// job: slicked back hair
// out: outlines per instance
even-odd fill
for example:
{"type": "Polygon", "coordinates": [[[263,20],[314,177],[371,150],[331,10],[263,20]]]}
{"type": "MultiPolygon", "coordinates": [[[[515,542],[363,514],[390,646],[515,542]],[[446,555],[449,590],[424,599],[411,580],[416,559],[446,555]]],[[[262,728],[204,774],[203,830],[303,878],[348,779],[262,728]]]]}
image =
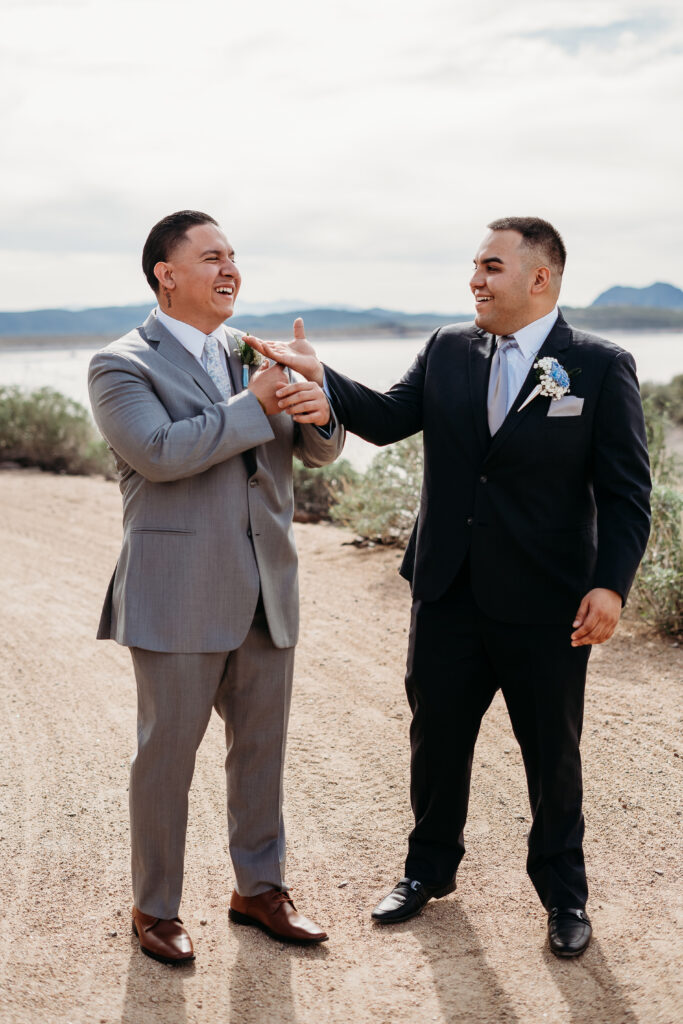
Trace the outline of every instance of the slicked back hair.
{"type": "Polygon", "coordinates": [[[540,249],[549,263],[552,270],[562,276],[566,262],[566,248],[560,233],[548,222],[538,217],[504,217],[493,221],[486,226],[491,230],[498,231],[511,230],[520,233],[526,246],[540,249]]]}
{"type": "Polygon", "coordinates": [[[142,268],[148,283],[156,295],[159,291],[159,283],[154,273],[154,268],[158,262],[166,262],[176,247],[184,238],[187,232],[191,227],[208,223],[218,226],[217,221],[209,215],[199,211],[186,210],[173,213],[160,220],[151,230],[144,245],[142,257],[142,268]]]}

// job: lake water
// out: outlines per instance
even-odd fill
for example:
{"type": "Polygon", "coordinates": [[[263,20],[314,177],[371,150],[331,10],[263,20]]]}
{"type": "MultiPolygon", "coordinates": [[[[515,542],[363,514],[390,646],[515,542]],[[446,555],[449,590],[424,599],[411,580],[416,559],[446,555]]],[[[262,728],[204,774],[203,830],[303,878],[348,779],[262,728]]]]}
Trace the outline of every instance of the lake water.
{"type": "MultiPolygon", "coordinates": [[[[18,385],[30,389],[49,386],[88,406],[87,381],[87,367],[92,354],[100,346],[100,342],[90,347],[85,345],[69,348],[35,348],[0,350],[0,385],[18,385]]],[[[425,342],[425,337],[382,339],[325,340],[315,343],[321,359],[342,372],[380,390],[385,390],[403,374],[425,342]]],[[[641,381],[668,382],[673,376],[683,373],[683,332],[612,332],[609,339],[634,354],[641,381]]],[[[378,449],[350,435],[344,452],[356,466],[364,468],[378,449]]]]}

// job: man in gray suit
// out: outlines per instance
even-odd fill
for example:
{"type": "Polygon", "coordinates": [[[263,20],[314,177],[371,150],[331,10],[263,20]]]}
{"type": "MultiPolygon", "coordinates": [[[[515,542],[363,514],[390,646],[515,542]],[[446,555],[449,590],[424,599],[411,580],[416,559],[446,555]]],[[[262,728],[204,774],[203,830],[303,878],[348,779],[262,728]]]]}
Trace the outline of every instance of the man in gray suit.
{"type": "Polygon", "coordinates": [[[326,932],[296,911],[284,879],[283,766],[298,620],[297,559],[293,536],[292,454],[311,467],[333,462],[343,447],[344,434],[319,386],[308,387],[292,416],[281,412],[274,392],[288,381],[281,366],[265,364],[245,377],[237,343],[240,335],[226,328],[241,282],[234,252],[216,221],[204,213],[184,211],[166,217],[151,230],[143,251],[143,270],[160,303],[143,325],[96,354],[90,363],[89,388],[95,420],[115,455],[123,499],[123,545],[104,605],[98,636],[130,647],[138,690],[138,748],[130,773],[130,810],[134,904],[133,928],[146,955],[171,964],[193,959],[192,941],[177,915],[181,898],[188,799],[196,753],[214,707],[225,722],[228,831],[235,881],[229,913],[234,922],[258,927],[282,941],[321,942],[326,932]]]}

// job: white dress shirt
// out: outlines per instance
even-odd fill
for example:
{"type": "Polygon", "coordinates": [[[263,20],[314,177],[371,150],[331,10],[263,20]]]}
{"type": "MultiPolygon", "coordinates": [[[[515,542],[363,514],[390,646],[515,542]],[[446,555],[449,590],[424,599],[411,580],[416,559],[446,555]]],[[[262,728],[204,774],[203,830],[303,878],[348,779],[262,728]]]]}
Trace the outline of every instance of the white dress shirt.
{"type": "Polygon", "coordinates": [[[540,349],[548,336],[558,317],[558,309],[556,305],[553,310],[541,318],[514,332],[514,337],[518,346],[511,347],[507,352],[507,409],[508,413],[518,394],[540,349]]]}
{"type": "Polygon", "coordinates": [[[219,325],[210,335],[206,335],[198,329],[186,323],[173,318],[157,307],[154,312],[161,323],[192,356],[206,369],[206,356],[204,349],[206,338],[210,336],[214,337],[219,343],[219,352],[224,364],[224,368],[228,371],[226,354],[230,353],[225,329],[223,324],[219,325]]]}

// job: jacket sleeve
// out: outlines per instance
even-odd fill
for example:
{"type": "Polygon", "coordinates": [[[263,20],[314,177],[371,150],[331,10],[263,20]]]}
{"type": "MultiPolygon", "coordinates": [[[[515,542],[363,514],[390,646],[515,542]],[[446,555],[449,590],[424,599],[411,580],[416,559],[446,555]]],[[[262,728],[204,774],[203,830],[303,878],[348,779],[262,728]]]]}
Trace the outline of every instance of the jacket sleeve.
{"type": "Polygon", "coordinates": [[[325,373],[334,409],[341,423],[351,432],[376,445],[386,445],[411,435],[422,429],[423,413],[423,394],[427,360],[430,346],[436,336],[437,331],[425,346],[401,380],[384,393],[380,393],[325,366],[325,373]]]}
{"type": "Polygon", "coordinates": [[[309,468],[321,467],[332,462],[341,454],[345,441],[345,429],[339,422],[331,405],[331,419],[329,425],[329,436],[317,429],[313,424],[296,424],[294,454],[309,468]]]}
{"type": "Polygon", "coordinates": [[[153,482],[167,482],[192,476],[255,446],[273,439],[274,433],[255,396],[249,391],[244,391],[225,402],[210,404],[198,415],[174,421],[155,392],[152,383],[140,366],[118,354],[105,350],[96,354],[90,362],[88,384],[94,418],[101,433],[114,452],[143,477],[153,482]]]}
{"type": "Polygon", "coordinates": [[[620,352],[608,367],[601,389],[595,416],[593,451],[593,487],[597,510],[597,561],[593,586],[608,588],[620,594],[624,604],[646,547],[650,526],[650,499],[651,484],[643,410],[634,362],[630,353],[620,352]]]}

